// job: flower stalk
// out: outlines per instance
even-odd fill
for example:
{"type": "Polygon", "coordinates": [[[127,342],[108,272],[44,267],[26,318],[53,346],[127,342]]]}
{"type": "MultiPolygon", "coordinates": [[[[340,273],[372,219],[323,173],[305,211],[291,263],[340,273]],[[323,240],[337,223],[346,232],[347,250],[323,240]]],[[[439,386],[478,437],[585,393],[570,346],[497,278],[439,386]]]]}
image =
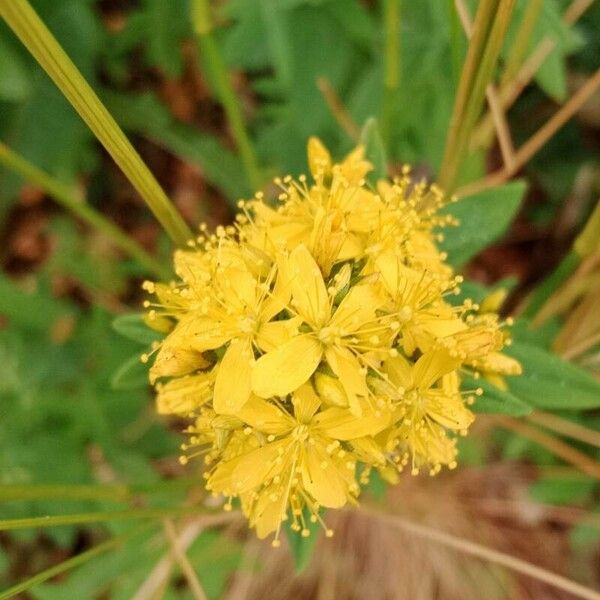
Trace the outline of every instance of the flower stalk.
{"type": "Polygon", "coordinates": [[[185,245],[192,236],[188,227],[139,155],[83,76],[42,21],[27,0],[0,0],[0,15],[58,87],[100,141],[144,200],[172,240],[179,245],[185,245]]]}

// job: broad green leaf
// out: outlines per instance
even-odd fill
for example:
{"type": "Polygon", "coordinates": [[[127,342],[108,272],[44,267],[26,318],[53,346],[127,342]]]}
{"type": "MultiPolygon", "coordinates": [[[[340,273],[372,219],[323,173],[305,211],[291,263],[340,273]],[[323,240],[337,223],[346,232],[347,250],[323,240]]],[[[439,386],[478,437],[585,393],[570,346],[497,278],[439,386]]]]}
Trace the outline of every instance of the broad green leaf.
{"type": "Polygon", "coordinates": [[[134,313],[130,314],[121,315],[115,318],[112,323],[113,329],[126,338],[144,345],[149,345],[153,342],[162,339],[162,336],[157,332],[149,328],[147,324],[144,322],[143,315],[134,313]]]}
{"type": "Polygon", "coordinates": [[[377,121],[374,117],[370,117],[365,123],[362,129],[359,142],[364,145],[366,158],[373,164],[374,170],[368,176],[370,182],[374,184],[380,179],[387,177],[387,157],[385,148],[377,121]]]}
{"type": "Polygon", "coordinates": [[[111,379],[111,387],[115,390],[129,390],[142,388],[148,386],[148,369],[146,365],[142,363],[139,354],[136,354],[131,357],[116,371],[111,379]]]}
{"type": "Polygon", "coordinates": [[[509,391],[501,390],[483,378],[476,380],[468,377],[464,379],[463,387],[467,389],[475,389],[480,386],[483,390],[483,395],[476,397],[475,403],[471,408],[475,413],[492,414],[504,414],[514,416],[521,416],[526,415],[532,412],[532,407],[524,402],[509,391]]]}
{"type": "Polygon", "coordinates": [[[445,207],[442,212],[456,217],[460,222],[459,227],[449,227],[444,229],[444,240],[440,246],[448,253],[449,262],[456,267],[462,266],[471,258],[490,244],[502,236],[517,213],[527,185],[522,181],[515,181],[461,199],[445,207]]]}
{"type": "Polygon", "coordinates": [[[596,408],[600,407],[600,383],[591,374],[577,366],[562,359],[548,351],[535,345],[515,340],[512,345],[504,351],[520,361],[523,367],[523,372],[522,376],[506,378],[510,392],[523,401],[536,407],[547,409],[555,409],[576,410],[596,408]]]}

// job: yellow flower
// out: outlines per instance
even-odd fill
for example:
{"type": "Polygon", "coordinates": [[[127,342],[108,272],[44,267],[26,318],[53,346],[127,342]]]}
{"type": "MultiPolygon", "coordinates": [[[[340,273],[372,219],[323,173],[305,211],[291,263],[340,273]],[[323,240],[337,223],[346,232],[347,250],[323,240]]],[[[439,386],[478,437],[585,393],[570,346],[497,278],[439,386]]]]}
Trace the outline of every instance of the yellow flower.
{"type": "Polygon", "coordinates": [[[392,182],[365,183],[365,175],[373,169],[359,146],[337,165],[319,140],[309,139],[308,160],[313,182],[304,177],[276,179],[281,194],[270,203],[261,194],[239,204],[242,211],[233,226],[219,227],[211,234],[203,224],[197,239],[174,257],[177,280],[166,284],[147,282],[143,286],[156,300],[147,304],[146,322],[166,337],[154,345],[150,379],[156,385],[158,412],[190,419],[182,463],[195,456],[204,456],[206,488],[216,495],[223,495],[226,509],[236,500],[261,538],[274,532],[277,545],[283,522],[306,536],[309,531],[306,519],[323,524],[321,508],[335,509],[356,501],[373,468],[393,484],[407,465],[414,474],[425,468],[435,475],[443,466],[456,467],[456,437],[466,433],[474,418],[468,407],[481,391],[460,392],[463,372],[503,385],[503,376],[520,373],[520,364],[500,352],[509,341],[489,301],[482,312],[470,299],[455,307],[450,301],[461,283],[437,247],[439,228],[455,222],[437,211],[446,203],[439,188],[412,181],[408,167],[392,182]]]}
{"type": "Polygon", "coordinates": [[[239,411],[238,416],[248,426],[245,430],[246,435],[266,437],[266,444],[219,464],[206,482],[208,489],[230,496],[243,496],[251,525],[256,527],[258,536],[263,537],[279,528],[289,509],[293,520],[293,528],[307,529],[299,520],[306,506],[312,516],[318,519],[318,507],[339,508],[358,495],[359,489],[354,477],[356,461],[352,454],[343,449],[342,442],[365,435],[377,433],[385,427],[389,418],[387,414],[366,412],[360,419],[339,408],[328,408],[320,412],[321,400],[310,385],[306,384],[296,390],[292,396],[292,413],[282,406],[254,397],[239,411]]]}

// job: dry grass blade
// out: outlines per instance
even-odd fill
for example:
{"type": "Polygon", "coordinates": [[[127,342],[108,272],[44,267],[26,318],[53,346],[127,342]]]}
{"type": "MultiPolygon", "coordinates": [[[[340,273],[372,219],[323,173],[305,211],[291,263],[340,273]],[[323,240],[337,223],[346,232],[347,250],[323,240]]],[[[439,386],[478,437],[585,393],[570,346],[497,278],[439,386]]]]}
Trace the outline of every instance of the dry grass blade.
{"type": "Polygon", "coordinates": [[[458,551],[505,567],[519,573],[536,579],[563,591],[567,592],[578,598],[589,600],[600,600],[600,593],[579,583],[515,557],[468,540],[395,516],[371,512],[372,515],[388,523],[417,536],[454,549],[458,551]]]}
{"type": "Polygon", "coordinates": [[[505,428],[531,440],[550,451],[556,456],[573,465],[583,472],[592,477],[600,480],[600,463],[566,443],[559,439],[538,429],[511,417],[503,417],[497,416],[493,418],[498,424],[505,428]]]}
{"type": "Polygon", "coordinates": [[[572,97],[569,101],[565,104],[526,142],[519,149],[515,155],[513,165],[509,168],[504,168],[480,180],[462,187],[455,193],[460,197],[470,195],[503,183],[511,177],[531,159],[566,122],[584,105],[600,86],[600,68],[595,73],[572,97]]]}
{"type": "MultiPolygon", "coordinates": [[[[164,588],[167,583],[173,567],[175,560],[173,553],[167,553],[161,558],[135,593],[132,600],[155,600],[160,590],[164,588]]],[[[179,549],[184,553],[188,549],[205,528],[226,524],[239,517],[239,513],[232,512],[194,520],[183,527],[177,536],[177,541],[179,549]]]]}
{"type": "Polygon", "coordinates": [[[165,519],[163,522],[163,528],[169,541],[173,555],[181,570],[187,582],[189,589],[196,600],[207,600],[206,594],[198,578],[196,573],[187,556],[185,551],[180,544],[178,536],[174,526],[171,520],[165,519]]]}

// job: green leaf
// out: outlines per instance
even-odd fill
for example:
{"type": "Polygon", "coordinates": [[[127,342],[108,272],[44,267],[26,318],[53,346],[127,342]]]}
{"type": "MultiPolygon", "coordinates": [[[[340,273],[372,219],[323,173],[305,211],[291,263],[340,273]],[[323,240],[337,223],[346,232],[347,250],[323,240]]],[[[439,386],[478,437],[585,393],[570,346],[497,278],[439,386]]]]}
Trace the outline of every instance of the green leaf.
{"type": "Polygon", "coordinates": [[[456,267],[460,267],[479,252],[503,235],[517,212],[526,189],[526,184],[522,181],[515,181],[464,198],[443,208],[441,212],[456,217],[460,223],[458,227],[451,227],[444,229],[444,240],[441,245],[442,249],[448,252],[449,262],[456,267]]]}
{"type": "Polygon", "coordinates": [[[144,345],[149,345],[156,341],[160,340],[163,336],[159,333],[153,330],[144,322],[143,315],[135,313],[117,316],[112,322],[113,329],[126,338],[144,345]]]}
{"type": "Polygon", "coordinates": [[[529,414],[533,411],[532,407],[524,402],[509,391],[501,390],[483,378],[476,380],[467,376],[463,382],[465,389],[474,389],[478,387],[482,388],[484,392],[482,396],[476,397],[475,403],[472,407],[473,412],[484,414],[502,414],[514,416],[521,416],[529,414]]]}
{"type": "Polygon", "coordinates": [[[142,363],[139,354],[135,354],[126,361],[114,374],[110,383],[113,390],[129,390],[142,388],[148,385],[148,369],[146,365],[142,363]]]}
{"type": "Polygon", "coordinates": [[[572,478],[543,477],[534,482],[529,489],[529,494],[531,498],[539,502],[547,504],[570,505],[577,503],[581,503],[589,500],[596,486],[596,482],[590,478],[572,478]]]}
{"type": "Polygon", "coordinates": [[[26,328],[40,330],[48,330],[58,319],[71,316],[74,312],[69,305],[41,292],[26,292],[20,289],[18,285],[4,275],[0,273],[0,315],[7,317],[12,321],[26,328]]]}
{"type": "Polygon", "coordinates": [[[309,564],[319,535],[320,527],[318,522],[313,523],[310,519],[310,515],[306,507],[304,510],[304,518],[309,535],[304,537],[298,532],[292,531],[290,527],[285,529],[287,536],[288,542],[294,561],[295,570],[297,574],[301,573],[306,569],[309,564]]]}
{"type": "Polygon", "coordinates": [[[516,340],[504,352],[519,360],[524,368],[522,376],[506,378],[510,392],[523,401],[536,407],[547,409],[555,409],[576,410],[596,408],[600,407],[600,383],[588,372],[535,345],[516,340]]]}
{"type": "Polygon", "coordinates": [[[370,116],[366,121],[361,131],[359,142],[364,145],[366,158],[373,164],[374,169],[368,176],[369,181],[374,185],[378,180],[387,177],[387,157],[385,148],[376,118],[370,116]]]}

